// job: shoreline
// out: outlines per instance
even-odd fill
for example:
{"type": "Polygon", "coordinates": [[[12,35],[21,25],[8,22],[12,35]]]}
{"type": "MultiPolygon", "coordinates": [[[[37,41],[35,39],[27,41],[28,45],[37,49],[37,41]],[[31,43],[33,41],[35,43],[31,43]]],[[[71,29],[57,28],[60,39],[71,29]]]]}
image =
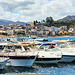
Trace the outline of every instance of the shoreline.
{"type": "Polygon", "coordinates": [[[41,37],[37,37],[40,38],[59,38],[57,37],[62,38],[66,37],[65,38],[67,37],[70,38],[75,38],[75,36],[51,36],[43,37],[45,36],[41,37]]]}
{"type": "MultiPolygon", "coordinates": [[[[37,36],[35,37],[30,37],[31,38],[75,38],[75,36],[37,36]]],[[[15,36],[14,37],[6,36],[0,36],[0,38],[30,38],[25,36],[23,36],[19,37],[15,36]]]]}

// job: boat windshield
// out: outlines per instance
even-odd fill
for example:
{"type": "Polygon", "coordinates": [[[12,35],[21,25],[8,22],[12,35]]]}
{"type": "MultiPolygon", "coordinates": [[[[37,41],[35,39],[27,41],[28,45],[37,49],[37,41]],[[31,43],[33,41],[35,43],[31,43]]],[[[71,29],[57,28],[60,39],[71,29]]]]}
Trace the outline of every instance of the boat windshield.
{"type": "Polygon", "coordinates": [[[42,45],[41,44],[40,49],[45,49],[52,48],[50,47],[55,45],[42,45]]]}
{"type": "Polygon", "coordinates": [[[14,48],[12,47],[14,46],[8,46],[5,48],[10,49],[14,48]]]}
{"type": "Polygon", "coordinates": [[[22,49],[20,45],[15,45],[15,47],[14,45],[15,49],[22,49]]]}
{"type": "Polygon", "coordinates": [[[43,44],[38,48],[41,49],[46,49],[55,48],[55,45],[57,44],[43,44]]]}
{"type": "Polygon", "coordinates": [[[42,47],[41,45],[39,49],[42,49],[47,48],[51,45],[42,45],[42,47]]]}
{"type": "Polygon", "coordinates": [[[30,51],[32,49],[29,47],[24,47],[25,51],[30,51]]]}

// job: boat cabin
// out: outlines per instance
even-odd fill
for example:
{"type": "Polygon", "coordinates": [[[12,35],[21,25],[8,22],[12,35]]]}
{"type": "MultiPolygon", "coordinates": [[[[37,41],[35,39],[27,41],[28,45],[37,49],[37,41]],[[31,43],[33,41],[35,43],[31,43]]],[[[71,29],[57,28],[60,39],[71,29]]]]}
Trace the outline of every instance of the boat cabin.
{"type": "Polygon", "coordinates": [[[24,51],[23,47],[22,46],[17,44],[10,43],[6,46],[5,47],[3,51],[8,52],[15,52],[20,51],[24,51]]]}

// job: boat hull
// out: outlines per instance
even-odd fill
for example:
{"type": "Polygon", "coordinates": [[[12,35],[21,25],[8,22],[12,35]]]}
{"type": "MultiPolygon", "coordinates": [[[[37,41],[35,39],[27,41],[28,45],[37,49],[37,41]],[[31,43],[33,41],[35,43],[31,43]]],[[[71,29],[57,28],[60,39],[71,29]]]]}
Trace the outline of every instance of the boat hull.
{"type": "Polygon", "coordinates": [[[66,52],[62,52],[62,59],[58,62],[72,62],[75,58],[75,53],[73,52],[67,51],[69,52],[64,51],[66,52]]]}
{"type": "Polygon", "coordinates": [[[75,58],[75,56],[69,55],[63,55],[61,60],[58,62],[72,62],[75,58]]]}
{"type": "Polygon", "coordinates": [[[47,64],[54,63],[58,63],[61,58],[36,58],[35,63],[41,63],[39,64],[43,63],[47,64]]]}
{"type": "Polygon", "coordinates": [[[7,63],[7,60],[9,59],[0,59],[0,69],[4,69],[7,63]]]}
{"type": "Polygon", "coordinates": [[[12,66],[22,66],[31,67],[33,64],[36,58],[36,56],[9,56],[10,59],[9,60],[7,64],[5,65],[12,66]]]}

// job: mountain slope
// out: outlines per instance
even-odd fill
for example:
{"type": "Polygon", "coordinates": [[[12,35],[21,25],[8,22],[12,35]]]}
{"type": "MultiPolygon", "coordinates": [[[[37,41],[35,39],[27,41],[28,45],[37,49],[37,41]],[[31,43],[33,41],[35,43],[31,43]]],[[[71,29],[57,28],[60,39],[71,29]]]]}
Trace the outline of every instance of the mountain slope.
{"type": "Polygon", "coordinates": [[[61,19],[58,20],[60,21],[64,21],[71,20],[75,20],[75,16],[67,16],[61,19]]]}
{"type": "Polygon", "coordinates": [[[28,23],[17,21],[17,22],[6,20],[0,19],[0,25],[6,25],[13,24],[17,24],[24,25],[28,23]]]}

